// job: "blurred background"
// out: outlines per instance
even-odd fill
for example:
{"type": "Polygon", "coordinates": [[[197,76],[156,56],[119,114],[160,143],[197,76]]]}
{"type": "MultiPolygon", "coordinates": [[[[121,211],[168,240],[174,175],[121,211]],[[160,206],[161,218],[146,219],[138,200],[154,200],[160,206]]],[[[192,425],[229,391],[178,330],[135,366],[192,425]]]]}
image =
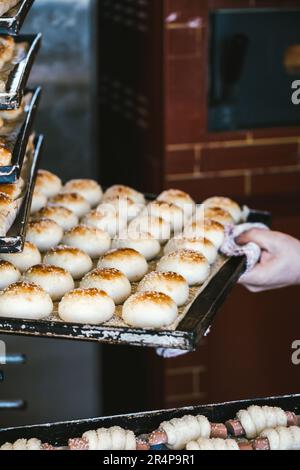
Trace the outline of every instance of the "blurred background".
{"type": "MultiPolygon", "coordinates": [[[[43,31],[43,45],[31,78],[32,84],[43,84],[44,92],[36,128],[47,136],[43,167],[59,173],[64,178],[96,175],[102,184],[122,183],[134,185],[141,190],[154,192],[173,187],[187,191],[198,201],[216,194],[229,196],[254,208],[270,210],[273,215],[273,227],[300,238],[300,107],[292,103],[292,83],[300,77],[300,1],[251,0],[37,0],[24,25],[27,32],[43,31]]],[[[22,424],[111,414],[299,392],[299,367],[291,365],[292,343],[300,337],[299,287],[261,294],[251,294],[237,286],[218,315],[211,332],[196,352],[177,359],[163,360],[150,350],[59,341],[7,338],[8,351],[26,353],[27,365],[5,368],[5,381],[0,386],[1,398],[23,398],[29,403],[25,411],[1,413],[1,424],[22,424]]]]}

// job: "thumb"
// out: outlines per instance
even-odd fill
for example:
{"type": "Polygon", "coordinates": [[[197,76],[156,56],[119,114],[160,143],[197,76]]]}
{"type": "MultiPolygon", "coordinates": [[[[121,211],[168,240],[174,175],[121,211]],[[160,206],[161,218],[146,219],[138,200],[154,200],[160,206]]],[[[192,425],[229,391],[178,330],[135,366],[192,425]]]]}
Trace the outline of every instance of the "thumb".
{"type": "Polygon", "coordinates": [[[238,244],[243,245],[252,242],[256,243],[258,246],[264,250],[268,251],[272,250],[273,244],[274,244],[272,232],[270,230],[266,229],[252,229],[246,232],[245,232],[239,236],[236,240],[238,244]]]}

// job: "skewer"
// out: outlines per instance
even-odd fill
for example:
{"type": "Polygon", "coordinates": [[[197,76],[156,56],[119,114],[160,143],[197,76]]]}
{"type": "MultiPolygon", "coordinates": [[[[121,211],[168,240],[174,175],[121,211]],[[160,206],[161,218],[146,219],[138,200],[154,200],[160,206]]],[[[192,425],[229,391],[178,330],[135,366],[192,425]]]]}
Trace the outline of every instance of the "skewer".
{"type": "MultiPolygon", "coordinates": [[[[235,437],[243,437],[247,435],[246,431],[243,426],[240,420],[238,419],[234,419],[232,420],[228,420],[225,424],[227,429],[229,433],[235,437]]],[[[300,424],[300,416],[297,416],[295,413],[288,411],[286,412],[285,412],[287,419],[287,427],[295,426],[299,426],[300,424]]]]}
{"type": "Polygon", "coordinates": [[[166,445],[170,444],[168,434],[168,432],[163,428],[167,425],[174,425],[174,432],[176,432],[176,425],[181,424],[180,428],[184,424],[189,428],[189,423],[185,423],[183,422],[188,419],[194,418],[195,421],[199,420],[201,424],[198,424],[199,435],[194,435],[194,441],[201,437],[201,426],[203,431],[204,437],[225,439],[228,437],[228,433],[227,429],[225,425],[221,423],[209,423],[206,417],[200,415],[195,417],[189,416],[184,416],[183,418],[171,420],[169,423],[161,423],[160,427],[156,430],[151,433],[148,439],[150,446],[160,445],[164,444],[166,445]]]}
{"type": "Polygon", "coordinates": [[[69,439],[68,444],[69,450],[75,450],[73,451],[84,450],[90,450],[91,446],[89,439],[92,439],[93,448],[99,444],[99,448],[105,442],[105,446],[109,446],[108,444],[108,440],[112,437],[107,435],[110,433],[117,432],[125,433],[129,434],[130,443],[128,448],[128,434],[126,438],[125,436],[126,446],[123,441],[123,445],[127,448],[123,449],[121,448],[118,450],[129,450],[146,451],[150,449],[150,446],[146,438],[143,436],[136,437],[132,431],[125,431],[123,428],[114,427],[107,429],[102,429],[95,431],[85,433],[81,438],[73,438],[69,439]],[[87,436],[92,433],[95,435],[87,437],[87,436]],[[106,435],[101,436],[101,433],[106,433],[106,435]]]}

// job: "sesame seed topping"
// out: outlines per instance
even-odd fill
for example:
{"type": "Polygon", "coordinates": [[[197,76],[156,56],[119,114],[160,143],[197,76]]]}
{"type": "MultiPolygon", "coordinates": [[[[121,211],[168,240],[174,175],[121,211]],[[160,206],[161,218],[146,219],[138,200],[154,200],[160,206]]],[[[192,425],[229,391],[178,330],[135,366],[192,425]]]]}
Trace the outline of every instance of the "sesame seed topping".
{"type": "Polygon", "coordinates": [[[108,297],[108,296],[105,292],[101,290],[96,288],[82,289],[78,288],[67,293],[63,298],[63,300],[65,299],[80,298],[93,298],[108,297]]]}
{"type": "Polygon", "coordinates": [[[62,268],[55,266],[44,264],[40,264],[32,267],[26,272],[26,274],[30,274],[47,275],[51,275],[55,274],[59,275],[63,275],[67,274],[67,271],[62,268]]]}
{"type": "Polygon", "coordinates": [[[125,278],[125,275],[120,271],[116,269],[112,268],[97,268],[89,273],[84,277],[85,281],[87,279],[97,279],[114,280],[117,278],[125,278]]]}

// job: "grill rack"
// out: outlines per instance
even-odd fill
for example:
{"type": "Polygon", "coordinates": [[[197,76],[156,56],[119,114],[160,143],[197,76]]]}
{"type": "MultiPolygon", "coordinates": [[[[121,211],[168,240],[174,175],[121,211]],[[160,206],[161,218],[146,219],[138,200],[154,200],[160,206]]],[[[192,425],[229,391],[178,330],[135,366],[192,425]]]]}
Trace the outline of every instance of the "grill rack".
{"type": "Polygon", "coordinates": [[[55,446],[66,446],[69,438],[81,437],[84,432],[102,427],[108,428],[114,426],[119,426],[134,431],[136,435],[148,434],[158,428],[161,422],[175,418],[180,418],[187,414],[196,415],[200,414],[206,416],[211,422],[222,423],[233,418],[240,409],[244,409],[254,404],[261,406],[276,406],[280,407],[286,411],[292,411],[300,415],[300,394],[290,395],[229,402],[224,403],[157,411],[116,416],[72,421],[29,426],[0,429],[0,446],[6,442],[14,442],[20,438],[30,439],[31,438],[38,438],[43,442],[47,442],[55,446]]]}

